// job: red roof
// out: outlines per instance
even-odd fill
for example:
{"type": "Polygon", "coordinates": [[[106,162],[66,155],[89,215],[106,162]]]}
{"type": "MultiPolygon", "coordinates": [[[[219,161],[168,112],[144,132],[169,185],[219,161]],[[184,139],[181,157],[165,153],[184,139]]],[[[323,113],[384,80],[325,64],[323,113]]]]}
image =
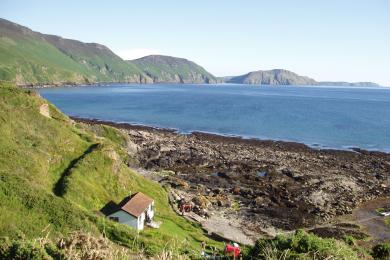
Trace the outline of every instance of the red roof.
{"type": "Polygon", "coordinates": [[[153,201],[154,200],[140,192],[139,192],[127,197],[121,201],[118,205],[118,210],[122,210],[132,215],[133,216],[138,218],[149,206],[153,201]]]}

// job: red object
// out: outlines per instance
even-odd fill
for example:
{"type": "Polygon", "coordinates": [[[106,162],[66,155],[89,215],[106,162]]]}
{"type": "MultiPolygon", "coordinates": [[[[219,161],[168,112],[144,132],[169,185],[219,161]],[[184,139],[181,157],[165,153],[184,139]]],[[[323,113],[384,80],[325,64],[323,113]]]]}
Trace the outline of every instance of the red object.
{"type": "Polygon", "coordinates": [[[180,206],[180,210],[181,212],[185,211],[183,212],[188,212],[192,211],[192,205],[190,204],[184,203],[186,204],[181,204],[180,206]]]}
{"type": "Polygon", "coordinates": [[[234,247],[233,245],[229,244],[227,244],[224,251],[225,256],[226,254],[233,255],[236,257],[238,257],[240,254],[240,248],[238,247],[234,247]]]}

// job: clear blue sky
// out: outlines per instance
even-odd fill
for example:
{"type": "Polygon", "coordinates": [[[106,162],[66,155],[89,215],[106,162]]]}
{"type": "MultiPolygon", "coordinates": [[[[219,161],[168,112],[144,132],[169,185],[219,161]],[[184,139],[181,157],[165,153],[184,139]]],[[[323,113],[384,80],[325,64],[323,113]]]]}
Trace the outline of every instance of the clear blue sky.
{"type": "Polygon", "coordinates": [[[390,87],[390,0],[345,0],[303,1],[299,0],[271,1],[228,1],[208,0],[186,1],[146,1],[104,1],[0,0],[0,17],[19,23],[37,31],[85,41],[102,43],[124,58],[156,53],[188,58],[198,63],[217,76],[244,74],[249,71],[263,69],[284,68],[319,80],[374,81],[390,87]]]}

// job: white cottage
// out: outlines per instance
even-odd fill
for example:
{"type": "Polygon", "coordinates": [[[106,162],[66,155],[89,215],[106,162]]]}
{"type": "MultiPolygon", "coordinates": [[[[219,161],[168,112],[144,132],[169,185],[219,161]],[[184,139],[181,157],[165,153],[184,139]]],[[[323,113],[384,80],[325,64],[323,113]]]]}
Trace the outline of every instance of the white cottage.
{"type": "Polygon", "coordinates": [[[138,230],[143,230],[146,222],[151,222],[154,216],[154,200],[144,194],[140,192],[139,192],[127,197],[121,201],[113,212],[108,215],[109,219],[116,221],[120,223],[128,225],[138,230]]]}

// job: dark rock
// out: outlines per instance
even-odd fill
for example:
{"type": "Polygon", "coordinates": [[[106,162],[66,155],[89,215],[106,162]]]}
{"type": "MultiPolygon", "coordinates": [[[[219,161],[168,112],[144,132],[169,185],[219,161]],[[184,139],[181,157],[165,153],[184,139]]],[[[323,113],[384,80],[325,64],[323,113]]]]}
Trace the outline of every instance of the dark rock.
{"type": "Polygon", "coordinates": [[[201,133],[195,133],[188,135],[180,135],[168,130],[160,130],[151,128],[108,123],[123,128],[134,145],[128,152],[137,166],[155,170],[171,170],[178,173],[174,177],[181,179],[184,183],[172,178],[164,178],[162,182],[197,196],[204,196],[209,202],[213,201],[214,205],[225,205],[224,199],[220,195],[231,195],[241,205],[236,217],[245,219],[248,212],[253,210],[252,223],[256,226],[266,225],[288,229],[299,228],[343,214],[349,213],[359,204],[390,192],[386,180],[390,179],[390,154],[360,150],[356,152],[312,149],[302,144],[287,142],[263,141],[219,136],[201,133]],[[267,177],[256,177],[258,170],[267,171],[267,177]],[[259,197],[264,198],[263,203],[259,197]]]}

